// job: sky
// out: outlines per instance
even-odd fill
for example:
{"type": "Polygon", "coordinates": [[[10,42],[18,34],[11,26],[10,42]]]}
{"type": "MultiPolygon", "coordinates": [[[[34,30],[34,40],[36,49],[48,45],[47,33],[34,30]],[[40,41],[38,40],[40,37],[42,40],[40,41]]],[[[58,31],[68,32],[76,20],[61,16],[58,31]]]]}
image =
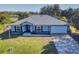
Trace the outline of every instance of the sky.
{"type": "MultiPolygon", "coordinates": [[[[43,8],[41,7],[46,6],[46,4],[0,4],[0,11],[30,11],[37,12],[35,11],[39,12],[40,8],[43,8]]],[[[79,4],[59,4],[61,9],[66,9],[70,7],[73,8],[79,8],[79,4]]]]}

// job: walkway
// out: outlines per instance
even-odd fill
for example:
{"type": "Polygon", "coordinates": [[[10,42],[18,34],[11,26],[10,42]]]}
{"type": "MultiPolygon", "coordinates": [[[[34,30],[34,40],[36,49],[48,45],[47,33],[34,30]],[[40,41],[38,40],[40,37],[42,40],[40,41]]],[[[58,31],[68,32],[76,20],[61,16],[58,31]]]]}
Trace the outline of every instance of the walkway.
{"type": "Polygon", "coordinates": [[[23,36],[28,37],[29,36],[33,37],[33,36],[37,37],[35,36],[42,37],[47,37],[52,35],[44,34],[34,34],[28,33],[24,33],[23,36]]]}

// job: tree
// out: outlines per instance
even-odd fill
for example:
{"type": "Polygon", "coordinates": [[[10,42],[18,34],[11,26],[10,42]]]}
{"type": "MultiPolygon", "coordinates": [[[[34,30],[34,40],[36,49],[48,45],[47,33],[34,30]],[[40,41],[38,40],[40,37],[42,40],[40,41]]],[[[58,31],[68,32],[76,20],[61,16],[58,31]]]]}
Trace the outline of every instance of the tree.
{"type": "Polygon", "coordinates": [[[60,14],[60,10],[61,12],[59,5],[55,4],[56,5],[49,5],[45,6],[40,9],[40,14],[46,14],[52,16],[59,16],[60,14]]]}
{"type": "Polygon", "coordinates": [[[58,4],[55,4],[53,7],[54,15],[56,16],[60,16],[61,12],[61,10],[58,4]]]}
{"type": "Polygon", "coordinates": [[[61,15],[62,16],[66,17],[68,19],[67,22],[71,24],[73,15],[74,15],[74,12],[72,8],[69,8],[65,10],[62,10],[61,15]]]}
{"type": "Polygon", "coordinates": [[[78,30],[79,28],[79,8],[75,9],[74,9],[71,20],[71,25],[75,26],[78,30]]]}
{"type": "Polygon", "coordinates": [[[40,14],[45,14],[54,16],[53,15],[53,7],[48,5],[49,6],[44,6],[42,9],[41,7],[40,14]]]}
{"type": "Polygon", "coordinates": [[[68,19],[71,19],[73,15],[73,10],[74,9],[70,8],[68,10],[68,19]]]}
{"type": "Polygon", "coordinates": [[[10,23],[9,15],[7,14],[0,14],[1,23],[5,23],[3,24],[7,23],[10,23]]]}
{"type": "Polygon", "coordinates": [[[19,12],[15,13],[19,16],[19,20],[20,20],[29,16],[27,12],[19,12]]]}
{"type": "Polygon", "coordinates": [[[64,16],[68,18],[69,19],[71,19],[73,14],[73,9],[71,8],[66,9],[68,10],[62,10],[61,15],[62,16],[64,16]]]}
{"type": "Polygon", "coordinates": [[[73,22],[73,26],[75,26],[79,31],[79,18],[73,18],[72,21],[73,22]]]}

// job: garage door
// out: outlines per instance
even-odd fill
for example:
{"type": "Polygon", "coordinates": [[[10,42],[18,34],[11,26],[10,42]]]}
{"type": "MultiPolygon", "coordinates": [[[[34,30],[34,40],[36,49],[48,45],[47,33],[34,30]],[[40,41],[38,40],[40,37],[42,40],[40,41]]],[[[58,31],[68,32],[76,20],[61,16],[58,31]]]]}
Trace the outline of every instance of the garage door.
{"type": "Polygon", "coordinates": [[[51,26],[51,31],[52,35],[54,33],[67,33],[67,26],[51,26]]]}

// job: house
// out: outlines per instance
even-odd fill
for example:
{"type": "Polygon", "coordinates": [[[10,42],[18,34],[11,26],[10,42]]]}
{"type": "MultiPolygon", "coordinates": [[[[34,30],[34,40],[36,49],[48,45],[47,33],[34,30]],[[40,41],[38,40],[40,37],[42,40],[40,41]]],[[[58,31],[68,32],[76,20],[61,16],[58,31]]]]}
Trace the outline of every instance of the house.
{"type": "Polygon", "coordinates": [[[29,17],[16,22],[16,23],[11,24],[11,34],[21,34],[25,33],[38,34],[67,34],[69,30],[69,26],[68,23],[65,22],[50,16],[46,15],[33,15],[29,17]]]}

